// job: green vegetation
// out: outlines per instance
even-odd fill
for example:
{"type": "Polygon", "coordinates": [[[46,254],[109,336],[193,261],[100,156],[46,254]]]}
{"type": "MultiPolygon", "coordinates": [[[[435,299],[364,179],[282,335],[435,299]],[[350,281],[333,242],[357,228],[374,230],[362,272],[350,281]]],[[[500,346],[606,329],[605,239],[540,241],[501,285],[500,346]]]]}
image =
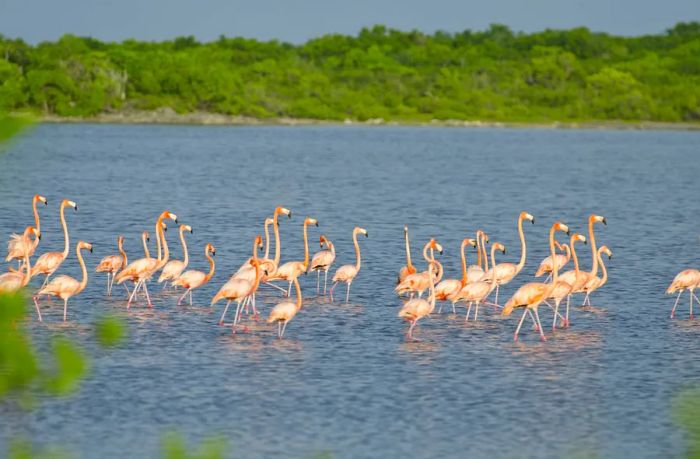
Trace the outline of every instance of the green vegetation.
{"type": "Polygon", "coordinates": [[[56,41],[30,46],[22,41],[0,37],[0,111],[25,110],[68,117],[169,107],[182,114],[198,111],[263,118],[291,117],[334,120],[379,118],[402,121],[459,120],[526,121],[608,120],[700,122],[700,22],[680,23],[663,34],[623,38],[584,29],[552,30],[529,34],[515,33],[504,25],[493,25],[487,31],[425,34],[417,31],[403,32],[379,26],[362,30],[357,36],[327,35],[299,45],[223,37],[212,43],[198,43],[192,36],[159,43],[128,40],[117,44],[67,35],[56,41]]]}
{"type": "Polygon", "coordinates": [[[33,123],[32,118],[27,116],[12,116],[5,114],[0,110],[0,143],[7,141],[22,131],[33,123]]]}
{"type": "Polygon", "coordinates": [[[699,388],[685,390],[675,398],[673,413],[676,424],[683,427],[686,431],[688,435],[688,448],[686,457],[694,459],[700,459],[700,390],[699,388]]]}

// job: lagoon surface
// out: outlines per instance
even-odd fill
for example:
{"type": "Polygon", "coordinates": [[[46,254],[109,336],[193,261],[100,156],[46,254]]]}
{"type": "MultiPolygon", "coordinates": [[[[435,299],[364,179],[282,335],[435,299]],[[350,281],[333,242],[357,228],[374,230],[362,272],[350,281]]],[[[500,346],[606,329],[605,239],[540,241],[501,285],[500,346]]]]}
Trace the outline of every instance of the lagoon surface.
{"type": "MultiPolygon", "coordinates": [[[[80,238],[94,243],[95,253],[86,258],[92,277],[86,291],[69,302],[69,324],[61,325],[62,303],[44,303],[44,323],[29,323],[35,342],[45,348],[51,335],[65,334],[81,343],[92,356],[90,374],[77,393],[67,398],[41,400],[36,409],[24,412],[11,403],[0,405],[0,450],[6,451],[8,438],[21,434],[42,445],[58,445],[82,458],[153,457],[159,454],[162,433],[179,429],[193,442],[215,435],[226,436],[231,456],[310,458],[326,452],[337,458],[404,457],[672,457],[684,454],[684,431],[673,423],[672,400],[681,390],[700,384],[700,319],[688,320],[687,296],[683,297],[677,319],[668,319],[673,300],[663,292],[679,270],[700,265],[700,132],[426,128],[422,127],[222,127],[91,125],[40,125],[0,154],[0,233],[3,241],[32,222],[31,197],[36,192],[48,196],[50,206],[41,209],[43,237],[38,252],[63,249],[57,206],[63,197],[77,201],[78,213],[66,211],[73,244],[80,238]],[[520,343],[511,340],[520,312],[506,319],[487,309],[478,324],[463,322],[464,313],[433,315],[416,326],[417,342],[406,342],[405,325],[396,317],[401,301],[392,293],[398,269],[405,263],[402,225],[409,224],[414,260],[422,270],[420,250],[430,236],[444,245],[445,277],[458,277],[460,241],[480,228],[509,249],[496,260],[517,261],[520,251],[515,220],[522,209],[534,214],[537,224],[525,226],[529,257],[523,273],[501,291],[504,299],[532,277],[547,250],[547,233],[556,218],[587,234],[586,219],[591,212],[607,216],[608,226],[596,225],[598,242],[613,249],[608,284],[593,296],[593,309],[572,311],[572,328],[551,334],[551,312],[540,309],[550,341],[542,343],[528,325],[520,343]],[[336,265],[355,262],[350,232],[356,224],[367,228],[370,238],[362,240],[363,264],[347,305],[342,303],[342,285],[334,303],[315,296],[315,275],[303,278],[304,308],[288,326],[284,341],[275,340],[275,327],[260,322],[236,337],[216,324],[224,303],[209,309],[210,298],[250,253],[252,240],[277,204],[291,208],[294,218],[281,221],[282,261],[303,258],[301,227],[304,215],[318,218],[320,228],[310,228],[311,251],[317,251],[319,234],[328,235],[338,250],[336,265]],[[139,235],[166,208],[195,229],[189,238],[191,268],[207,269],[202,249],[208,241],[217,247],[217,272],[209,285],[194,292],[195,306],[176,306],[177,297],[152,284],[155,309],[137,306],[127,313],[124,290],[115,285],[114,298],[105,297],[105,275],[92,273],[102,256],[116,252],[116,236],[124,233],[129,257],[142,257],[139,235]],[[93,338],[94,320],[108,312],[125,316],[130,337],[116,350],[99,349],[93,338]]],[[[266,286],[258,296],[265,316],[280,296],[266,286]]],[[[78,276],[79,269],[73,250],[60,272],[78,276]]],[[[173,256],[182,257],[173,227],[167,234],[173,256]]],[[[579,244],[582,268],[590,269],[590,248],[579,244]]]]}

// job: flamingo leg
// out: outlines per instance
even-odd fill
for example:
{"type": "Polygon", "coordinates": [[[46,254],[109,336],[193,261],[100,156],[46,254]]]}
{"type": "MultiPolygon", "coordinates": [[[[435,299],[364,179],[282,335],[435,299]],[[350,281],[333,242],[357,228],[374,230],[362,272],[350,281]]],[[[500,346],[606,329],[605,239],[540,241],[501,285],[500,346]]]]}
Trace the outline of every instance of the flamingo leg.
{"type": "Polygon", "coordinates": [[[346,303],[350,302],[349,301],[349,296],[350,292],[351,282],[348,282],[347,284],[346,299],[346,303]]]}
{"type": "Polygon", "coordinates": [[[63,322],[66,322],[67,318],[67,306],[68,298],[65,298],[64,301],[64,307],[63,318],[63,322]]]}
{"type": "Polygon", "coordinates": [[[500,284],[496,283],[496,289],[494,305],[498,306],[498,301],[499,289],[499,285],[500,284]]]}
{"type": "Polygon", "coordinates": [[[291,290],[292,282],[290,279],[288,289],[285,296],[288,297],[290,297],[291,293],[291,290]]]}
{"type": "Polygon", "coordinates": [[[111,273],[107,272],[107,295],[111,294],[110,293],[110,274],[111,273]]]}
{"type": "Polygon", "coordinates": [[[479,301],[475,301],[476,305],[474,319],[475,322],[478,321],[478,314],[480,302],[479,301]]]}
{"type": "Polygon", "coordinates": [[[440,306],[438,312],[438,314],[441,314],[442,313],[443,305],[441,301],[440,306]]]}
{"type": "Polygon", "coordinates": [[[316,271],[317,273],[317,295],[321,294],[320,293],[320,270],[317,269],[316,271]]]}
{"type": "Polygon", "coordinates": [[[278,339],[281,339],[282,335],[281,328],[281,322],[283,322],[279,320],[277,321],[278,327],[278,334],[277,332],[278,339]]]}
{"type": "Polygon", "coordinates": [[[286,326],[288,322],[288,320],[286,320],[283,325],[282,328],[281,332],[280,339],[282,339],[285,331],[286,330],[286,326]]]}
{"type": "Polygon", "coordinates": [[[547,277],[544,281],[544,283],[548,283],[550,280],[552,276],[551,272],[550,271],[547,277]]]}
{"type": "Polygon", "coordinates": [[[452,307],[453,315],[457,314],[456,313],[455,302],[453,301],[452,303],[452,307]]]}
{"type": "Polygon", "coordinates": [[[333,300],[333,294],[334,290],[336,287],[338,283],[338,281],[337,281],[335,282],[334,282],[330,289],[330,296],[332,302],[333,300]]]}
{"type": "Polygon", "coordinates": [[[517,341],[520,330],[523,324],[525,318],[528,312],[528,308],[525,308],[522,315],[515,332],[514,337],[514,341],[517,341]]]}
{"type": "Polygon", "coordinates": [[[125,284],[127,283],[123,283],[123,284],[128,296],[130,295],[130,292],[127,285],[125,284]]]}
{"type": "Polygon", "coordinates": [[[328,273],[328,269],[325,270],[324,279],[324,288],[323,292],[324,296],[326,295],[327,287],[327,281],[328,273]]]}
{"type": "Polygon", "coordinates": [[[142,286],[145,292],[145,293],[147,300],[148,307],[151,308],[153,307],[147,287],[147,284],[145,280],[142,282],[142,286]]]}
{"type": "Polygon", "coordinates": [[[167,286],[167,281],[166,279],[163,283],[163,287],[162,287],[161,291],[165,291],[165,290],[167,286]]]}
{"type": "Polygon", "coordinates": [[[241,302],[239,299],[237,302],[237,306],[232,326],[232,333],[235,334],[239,317],[239,314],[241,310],[241,302]]]}
{"type": "Polygon", "coordinates": [[[546,338],[543,332],[543,328],[541,324],[537,308],[535,308],[535,315],[539,330],[541,339],[542,341],[546,341],[546,338]]]}
{"type": "Polygon", "coordinates": [[[282,288],[276,285],[269,282],[265,282],[265,285],[267,285],[281,291],[281,292],[285,293],[285,290],[282,288]]]}
{"type": "Polygon", "coordinates": [[[135,285],[135,286],[129,298],[127,305],[127,310],[129,310],[134,297],[138,289],[141,282],[140,279],[135,285]]]}
{"type": "Polygon", "coordinates": [[[35,306],[38,316],[39,321],[42,322],[43,322],[42,316],[40,310],[40,308],[38,302],[38,298],[39,297],[35,296],[33,298],[35,306]]]}
{"type": "Polygon", "coordinates": [[[191,307],[193,304],[193,295],[191,287],[189,290],[189,303],[191,307]]]}
{"type": "Polygon", "coordinates": [[[409,340],[413,340],[413,330],[417,322],[416,320],[412,320],[409,328],[408,335],[409,340]]]}
{"type": "Polygon", "coordinates": [[[182,296],[179,297],[177,305],[180,306],[183,299],[184,299],[188,292],[186,289],[182,296]]]}
{"type": "Polygon", "coordinates": [[[670,318],[674,318],[676,309],[681,295],[683,291],[679,291],[678,295],[674,303],[674,305],[671,312],[670,318]]]}
{"type": "Polygon", "coordinates": [[[571,295],[567,295],[566,312],[566,316],[564,324],[565,329],[566,328],[568,328],[570,323],[569,320],[569,315],[570,303],[571,295]]]}
{"type": "Polygon", "coordinates": [[[474,304],[470,301],[468,304],[468,306],[467,313],[465,318],[465,322],[468,322],[470,313],[472,308],[472,304],[474,304]]]}
{"type": "Polygon", "coordinates": [[[225,307],[222,315],[219,322],[219,325],[223,325],[224,323],[225,316],[227,312],[232,301],[233,300],[228,300],[228,301],[225,307]]]}
{"type": "Polygon", "coordinates": [[[692,290],[689,290],[690,304],[690,313],[689,318],[692,320],[694,318],[693,311],[693,297],[694,295],[692,290]]]}
{"type": "Polygon", "coordinates": [[[256,296],[254,292],[251,297],[252,306],[253,312],[253,319],[257,321],[259,318],[259,314],[256,307],[256,296]]]}

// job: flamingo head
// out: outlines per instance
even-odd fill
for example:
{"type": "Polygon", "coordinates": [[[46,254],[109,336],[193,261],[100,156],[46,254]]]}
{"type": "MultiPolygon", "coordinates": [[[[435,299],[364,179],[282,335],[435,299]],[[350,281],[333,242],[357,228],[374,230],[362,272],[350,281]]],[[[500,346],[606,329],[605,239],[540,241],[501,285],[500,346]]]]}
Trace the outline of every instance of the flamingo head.
{"type": "Polygon", "coordinates": [[[535,217],[530,214],[524,211],[522,212],[521,212],[519,217],[521,221],[522,220],[529,220],[533,225],[535,222],[535,217]]]}
{"type": "Polygon", "coordinates": [[[558,221],[553,224],[553,225],[551,229],[552,232],[560,231],[565,232],[568,236],[570,233],[568,226],[563,223],[559,221],[558,221]]]}
{"type": "Polygon", "coordinates": [[[216,254],[216,250],[214,246],[210,243],[208,243],[205,248],[205,253],[209,253],[213,256],[217,255],[216,254]]]}
{"type": "Polygon", "coordinates": [[[304,225],[314,225],[318,227],[318,222],[317,220],[313,218],[307,217],[304,222],[304,225]]]}
{"type": "Polygon", "coordinates": [[[41,239],[41,235],[39,231],[34,227],[32,226],[27,226],[23,234],[24,239],[28,239],[31,234],[33,234],[35,238],[40,240],[41,239]]]}
{"type": "Polygon", "coordinates": [[[488,235],[482,230],[480,230],[482,237],[484,242],[488,244],[489,242],[490,244],[490,239],[488,235]]]}
{"type": "Polygon", "coordinates": [[[404,233],[407,234],[408,232],[408,226],[406,225],[404,225],[404,233]]]}
{"type": "Polygon", "coordinates": [[[611,259],[613,254],[612,251],[606,246],[604,245],[599,248],[599,252],[604,253],[608,256],[608,259],[611,259]]]}
{"type": "Polygon", "coordinates": [[[368,237],[368,233],[367,230],[361,227],[355,227],[354,231],[353,232],[355,233],[362,234],[366,237],[368,237]]]}
{"type": "Polygon", "coordinates": [[[180,231],[183,232],[187,231],[193,234],[193,230],[191,226],[183,224],[180,227],[180,231]]]}
{"type": "Polygon", "coordinates": [[[319,239],[319,244],[320,248],[323,248],[324,244],[328,243],[328,241],[324,235],[321,235],[319,239]]]}
{"type": "Polygon", "coordinates": [[[41,202],[45,205],[47,205],[48,204],[47,199],[43,196],[38,194],[33,197],[34,202],[41,202]]]}
{"type": "Polygon", "coordinates": [[[90,243],[84,241],[80,241],[77,246],[77,250],[85,249],[90,251],[92,254],[93,250],[93,245],[90,243]]]}
{"type": "Polygon", "coordinates": [[[583,235],[579,233],[575,233],[572,237],[572,241],[579,241],[585,243],[583,244],[587,244],[587,238],[583,235]]]}
{"type": "Polygon", "coordinates": [[[261,235],[256,235],[254,243],[254,245],[258,247],[258,249],[262,251],[263,247],[263,241],[261,235]]]}
{"type": "Polygon", "coordinates": [[[119,235],[121,236],[118,236],[118,246],[122,247],[125,239],[126,238],[122,235],[119,235]]]}
{"type": "Polygon", "coordinates": [[[290,210],[286,208],[280,206],[275,209],[275,215],[281,215],[279,214],[287,215],[289,219],[290,217],[291,219],[292,214],[290,210]]]}
{"type": "Polygon", "coordinates": [[[142,233],[142,237],[145,241],[149,242],[150,240],[150,235],[148,231],[143,231],[142,233]]]}
{"type": "Polygon", "coordinates": [[[164,211],[159,218],[160,222],[161,221],[165,219],[169,219],[173,220],[176,224],[178,223],[177,216],[177,215],[173,213],[168,211],[164,211]]]}
{"type": "Polygon", "coordinates": [[[607,222],[605,217],[603,216],[592,214],[589,218],[589,223],[601,222],[602,223],[607,226],[607,222]]]}
{"type": "Polygon", "coordinates": [[[443,253],[443,248],[435,239],[431,239],[428,244],[429,244],[429,248],[436,250],[442,255],[443,253]]]}
{"type": "Polygon", "coordinates": [[[265,220],[264,225],[267,226],[268,226],[274,223],[274,219],[269,217],[268,216],[265,220]]]}
{"type": "Polygon", "coordinates": [[[68,206],[73,207],[76,212],[78,209],[77,205],[78,204],[73,201],[66,199],[65,198],[62,202],[61,206],[64,207],[68,206]]]}
{"type": "Polygon", "coordinates": [[[506,249],[504,245],[498,242],[494,242],[493,246],[492,247],[492,251],[500,250],[504,255],[506,253],[506,249]]]}
{"type": "Polygon", "coordinates": [[[466,238],[462,241],[462,245],[467,246],[465,245],[470,245],[474,247],[477,245],[475,240],[470,238],[466,238]]]}

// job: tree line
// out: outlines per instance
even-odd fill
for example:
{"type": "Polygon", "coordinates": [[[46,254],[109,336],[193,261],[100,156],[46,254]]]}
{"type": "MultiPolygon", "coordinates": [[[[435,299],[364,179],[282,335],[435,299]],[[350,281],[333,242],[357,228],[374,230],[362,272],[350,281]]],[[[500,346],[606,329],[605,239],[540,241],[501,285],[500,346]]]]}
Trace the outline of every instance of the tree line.
{"type": "Polygon", "coordinates": [[[152,110],[168,106],[180,114],[199,111],[263,118],[285,117],[336,120],[382,118],[386,120],[425,121],[433,120],[553,121],[600,120],[700,121],[700,22],[680,23],[660,34],[628,37],[592,32],[585,28],[519,34],[503,25],[493,25],[485,31],[441,32],[400,31],[380,26],[362,29],[356,36],[329,34],[298,45],[275,41],[220,37],[217,41],[201,43],[191,36],[160,42],[135,41],[103,42],[92,38],[66,35],[58,40],[31,45],[21,40],[0,36],[0,111],[26,111],[70,117],[133,110],[152,110]]]}

